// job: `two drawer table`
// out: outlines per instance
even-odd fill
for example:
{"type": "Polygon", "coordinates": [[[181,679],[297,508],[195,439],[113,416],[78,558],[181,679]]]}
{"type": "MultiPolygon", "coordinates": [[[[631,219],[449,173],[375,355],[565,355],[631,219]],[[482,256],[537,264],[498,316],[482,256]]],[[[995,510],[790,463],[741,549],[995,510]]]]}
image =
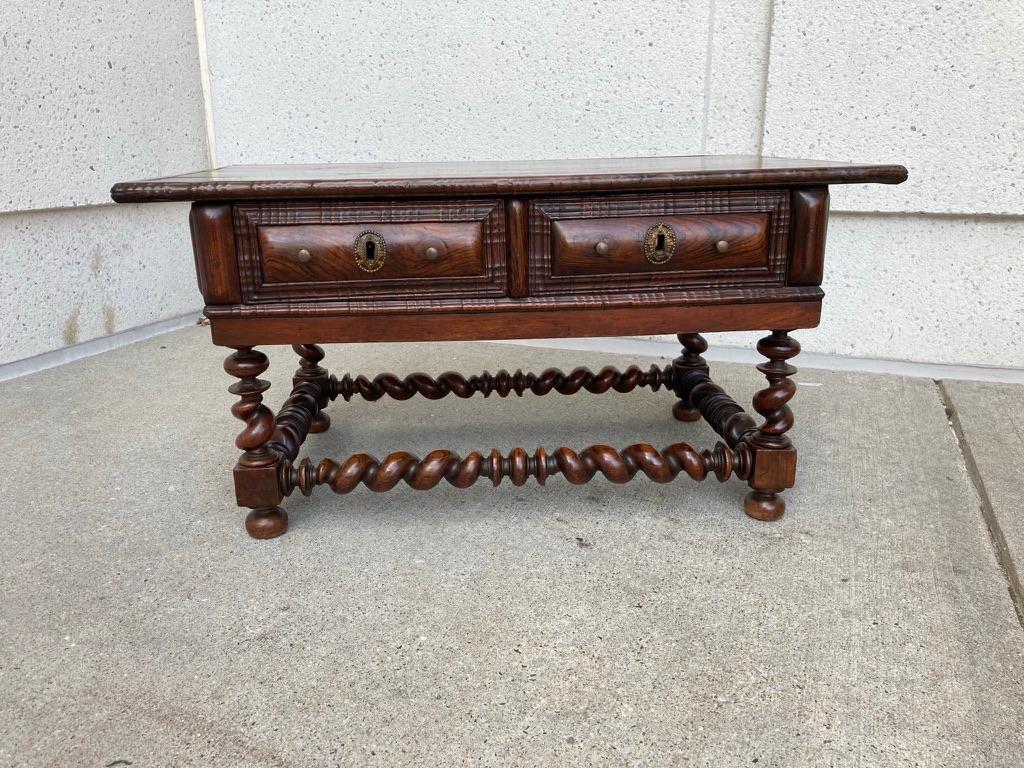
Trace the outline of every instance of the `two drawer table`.
{"type": "Polygon", "coordinates": [[[280,505],[296,488],[308,496],[318,484],[344,494],[361,484],[374,491],[389,491],[401,481],[422,491],[444,481],[463,489],[485,476],[497,486],[506,476],[515,485],[560,474],[571,483],[583,484],[599,473],[614,483],[628,482],[638,471],[663,484],[683,473],[696,480],[737,477],[750,485],[744,510],[757,520],[776,520],[786,508],[779,494],[795,483],[796,451],[786,434],[792,425],[793,359],[801,349],[789,332],[819,324],[829,184],[903,182],[905,167],[748,157],[664,157],[565,161],[360,164],[309,166],[236,166],[113,186],[116,202],[192,201],[191,228],[198,281],[215,344],[233,348],[223,367],[233,377],[234,415],[246,424],[235,442],[242,453],[233,472],[237,503],[249,509],[245,529],[257,539],[284,534],[288,517],[280,505]],[[659,449],[647,444],[525,450],[467,454],[437,449],[421,458],[399,450],[379,459],[359,452],[341,460],[298,458],[306,436],[330,428],[326,407],[336,398],[427,397],[594,392],[628,392],[638,387],[665,388],[674,394],[673,416],[687,422],[703,417],[722,439],[713,449],[699,450],[681,442],[659,449]],[[663,367],[490,374],[334,376],[323,367],[323,343],[470,340],[653,334],[678,333],[682,355],[663,367]],[[766,330],[756,349],[767,359],[757,367],[768,382],[753,398],[754,418],[710,379],[702,331],[766,330]],[[290,394],[276,415],[262,402],[268,359],[256,346],[289,343],[300,358],[290,394]]]}

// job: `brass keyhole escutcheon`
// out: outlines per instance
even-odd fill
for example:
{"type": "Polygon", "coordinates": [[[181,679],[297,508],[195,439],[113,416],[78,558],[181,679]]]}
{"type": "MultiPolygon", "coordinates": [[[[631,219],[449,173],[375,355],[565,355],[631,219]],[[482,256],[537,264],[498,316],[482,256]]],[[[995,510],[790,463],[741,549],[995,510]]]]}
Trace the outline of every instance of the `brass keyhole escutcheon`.
{"type": "Polygon", "coordinates": [[[676,245],[676,236],[672,228],[664,223],[658,223],[649,228],[644,239],[644,251],[646,259],[654,264],[664,264],[672,258],[676,245]]]}
{"type": "Polygon", "coordinates": [[[355,240],[355,259],[358,267],[367,272],[377,272],[384,264],[387,253],[387,248],[385,240],[379,233],[370,230],[362,232],[355,240]]]}

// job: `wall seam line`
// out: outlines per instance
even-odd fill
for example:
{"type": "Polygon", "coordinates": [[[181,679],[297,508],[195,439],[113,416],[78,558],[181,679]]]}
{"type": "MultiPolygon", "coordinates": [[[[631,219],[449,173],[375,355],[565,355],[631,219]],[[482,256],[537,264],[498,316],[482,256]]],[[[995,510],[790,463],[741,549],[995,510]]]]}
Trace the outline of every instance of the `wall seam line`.
{"type": "Polygon", "coordinates": [[[212,83],[209,67],[208,44],[206,30],[203,0],[194,0],[194,12],[199,62],[201,86],[203,95],[208,161],[211,168],[217,167],[216,139],[212,98],[212,83]]]}
{"type": "Polygon", "coordinates": [[[700,153],[705,155],[707,151],[709,129],[709,120],[711,96],[711,86],[713,67],[713,60],[716,10],[716,0],[708,0],[708,27],[706,47],[706,61],[704,83],[704,94],[702,131],[700,153]]]}
{"type": "Polygon", "coordinates": [[[108,202],[89,203],[78,205],[15,209],[8,211],[0,211],[0,217],[11,216],[22,216],[40,213],[70,212],[84,210],[91,210],[115,207],[119,205],[112,200],[108,202]]]}
{"type": "Polygon", "coordinates": [[[760,129],[757,142],[757,154],[763,156],[769,84],[773,33],[775,21],[775,0],[770,0],[768,12],[766,42],[765,40],[764,72],[760,116],[760,129]]]}

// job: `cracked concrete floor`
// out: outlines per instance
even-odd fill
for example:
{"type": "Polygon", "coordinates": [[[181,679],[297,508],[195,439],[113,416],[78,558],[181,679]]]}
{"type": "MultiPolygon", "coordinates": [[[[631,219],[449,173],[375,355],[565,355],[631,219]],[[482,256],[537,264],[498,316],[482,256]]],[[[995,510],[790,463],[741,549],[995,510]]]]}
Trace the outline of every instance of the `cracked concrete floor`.
{"type": "MultiPolygon", "coordinates": [[[[1024,637],[1006,581],[1024,547],[1021,468],[1022,387],[946,382],[946,396],[959,420],[974,478],[945,412],[941,389],[931,380],[802,370],[794,403],[800,476],[783,521],[761,525],[741,514],[742,483],[610,484],[599,479],[581,488],[553,478],[547,486],[393,491],[289,498],[290,532],[261,543],[246,537],[232,500],[233,421],[221,351],[209,345],[207,329],[194,328],[0,385],[4,469],[0,477],[0,766],[311,766],[494,765],[1019,766],[1024,749],[1024,637]],[[990,524],[1005,541],[998,560],[990,524]]],[[[713,444],[706,425],[674,423],[666,392],[620,394],[334,404],[332,431],[310,438],[303,452],[314,457],[449,447],[457,450],[634,442],[713,444]]],[[[333,371],[361,373],[625,365],[643,358],[487,344],[329,346],[327,362],[333,371]]],[[[752,367],[718,364],[714,376],[742,403],[762,382],[752,367]]],[[[296,360],[289,349],[271,348],[269,404],[282,400],[296,360]]]]}

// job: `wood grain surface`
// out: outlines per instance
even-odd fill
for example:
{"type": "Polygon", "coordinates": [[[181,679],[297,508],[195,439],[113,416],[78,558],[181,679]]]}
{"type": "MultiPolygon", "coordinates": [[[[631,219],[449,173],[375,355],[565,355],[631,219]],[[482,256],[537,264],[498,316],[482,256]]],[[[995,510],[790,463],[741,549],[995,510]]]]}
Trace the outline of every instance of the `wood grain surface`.
{"type": "Polygon", "coordinates": [[[427,163],[363,163],[357,164],[229,166],[179,175],[114,184],[110,193],[116,202],[144,202],[283,198],[380,197],[545,194],[572,191],[606,192],[645,189],[677,189],[770,186],[799,186],[854,183],[900,183],[908,177],[905,167],[897,165],[852,164],[829,161],[729,155],[509,161],[470,161],[427,163]]]}
{"type": "Polygon", "coordinates": [[[769,219],[768,213],[731,214],[587,219],[575,219],[552,222],[552,273],[556,275],[591,275],[653,272],[696,271],[728,271],[753,268],[765,273],[768,268],[767,240],[769,219]],[[645,256],[645,237],[649,229],[656,224],[665,224],[675,233],[676,241],[671,259],[663,263],[654,263],[645,256]],[[716,247],[717,242],[728,243],[727,251],[720,253],[716,247]],[[608,250],[605,255],[598,253],[597,246],[602,242],[608,250]]]}
{"type": "Polygon", "coordinates": [[[264,284],[398,279],[427,280],[438,277],[479,276],[484,275],[482,223],[478,222],[374,223],[338,225],[264,226],[259,228],[258,237],[264,284]],[[365,231],[377,232],[387,245],[384,253],[376,256],[383,263],[376,271],[368,272],[358,266],[355,253],[356,239],[365,231]],[[309,254],[309,261],[300,261],[297,255],[302,250],[309,254]],[[434,248],[437,257],[427,258],[428,248],[434,248]]]}

